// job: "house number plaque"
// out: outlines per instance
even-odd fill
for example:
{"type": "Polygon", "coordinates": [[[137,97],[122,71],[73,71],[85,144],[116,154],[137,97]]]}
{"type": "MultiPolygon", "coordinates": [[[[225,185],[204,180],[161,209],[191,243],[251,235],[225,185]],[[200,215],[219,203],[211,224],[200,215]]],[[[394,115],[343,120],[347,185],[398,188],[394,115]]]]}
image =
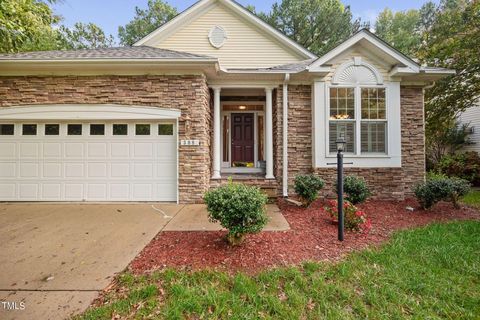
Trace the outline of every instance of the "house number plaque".
{"type": "Polygon", "coordinates": [[[179,143],[183,146],[198,146],[200,145],[200,141],[198,140],[181,140],[181,143],[179,143]]]}

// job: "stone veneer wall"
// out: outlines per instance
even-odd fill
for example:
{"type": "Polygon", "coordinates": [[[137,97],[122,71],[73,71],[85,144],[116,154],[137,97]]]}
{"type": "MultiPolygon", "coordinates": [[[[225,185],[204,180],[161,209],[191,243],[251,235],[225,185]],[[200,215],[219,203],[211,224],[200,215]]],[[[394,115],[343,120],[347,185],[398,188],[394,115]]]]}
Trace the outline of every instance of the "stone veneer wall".
{"type": "Polygon", "coordinates": [[[205,75],[160,75],[158,76],[76,76],[0,77],[0,107],[37,104],[116,104],[154,106],[158,107],[180,109],[182,114],[179,120],[179,139],[199,139],[202,146],[179,146],[179,200],[183,203],[201,202],[203,194],[209,187],[210,167],[210,129],[211,116],[209,102],[209,93],[205,75]]]}
{"type": "MultiPolygon", "coordinates": [[[[402,161],[402,168],[349,168],[345,169],[346,174],[362,175],[373,190],[375,198],[382,199],[402,199],[412,195],[411,188],[415,183],[423,180],[425,175],[424,133],[423,110],[423,89],[418,87],[405,87],[401,86],[402,161]]],[[[288,130],[289,140],[288,145],[289,165],[289,194],[293,194],[293,179],[298,174],[312,173],[312,121],[311,86],[303,85],[289,85],[289,126],[288,130]]],[[[332,193],[333,185],[336,178],[335,168],[318,168],[313,170],[328,183],[324,189],[325,194],[332,193]]],[[[282,124],[282,88],[277,90],[276,121],[282,124]]],[[[279,184],[279,195],[281,195],[282,163],[282,157],[276,157],[275,173],[279,184]]],[[[282,155],[282,131],[281,126],[276,126],[275,131],[277,143],[277,154],[282,155]]]]}

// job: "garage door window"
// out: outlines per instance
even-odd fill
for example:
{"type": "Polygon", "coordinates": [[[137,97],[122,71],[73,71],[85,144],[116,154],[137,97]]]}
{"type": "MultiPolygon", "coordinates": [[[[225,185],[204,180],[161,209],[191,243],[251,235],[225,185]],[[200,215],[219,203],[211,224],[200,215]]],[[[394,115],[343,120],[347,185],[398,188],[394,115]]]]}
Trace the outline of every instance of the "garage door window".
{"type": "Polygon", "coordinates": [[[51,135],[55,136],[59,135],[60,127],[60,125],[58,124],[46,124],[45,127],[45,135],[51,135]]]}
{"type": "Polygon", "coordinates": [[[113,135],[128,135],[128,125],[126,124],[113,124],[113,135]]]}
{"type": "Polygon", "coordinates": [[[136,124],[136,135],[150,135],[150,125],[148,124],[136,124]]]}
{"type": "Polygon", "coordinates": [[[37,125],[35,124],[23,124],[22,129],[22,134],[25,135],[36,135],[37,133],[37,125]]]}
{"type": "Polygon", "coordinates": [[[68,124],[68,130],[67,128],[68,134],[69,135],[82,135],[82,125],[80,124],[68,124]]]}
{"type": "Polygon", "coordinates": [[[14,135],[14,125],[12,124],[0,124],[0,135],[14,135]]]}
{"type": "Polygon", "coordinates": [[[91,124],[90,127],[90,135],[104,135],[105,133],[105,125],[103,124],[91,124]]]}
{"type": "Polygon", "coordinates": [[[158,127],[158,134],[162,136],[172,136],[173,134],[173,124],[159,124],[158,127]]]}

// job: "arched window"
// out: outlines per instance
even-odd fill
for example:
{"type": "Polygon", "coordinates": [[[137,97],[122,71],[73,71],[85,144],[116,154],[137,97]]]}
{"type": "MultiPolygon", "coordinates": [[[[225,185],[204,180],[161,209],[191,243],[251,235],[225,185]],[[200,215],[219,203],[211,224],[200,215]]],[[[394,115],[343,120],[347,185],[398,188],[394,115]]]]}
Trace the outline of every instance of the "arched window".
{"type": "Polygon", "coordinates": [[[376,68],[365,62],[359,57],[356,57],[338,67],[332,79],[328,92],[328,149],[330,154],[336,152],[336,140],[343,135],[347,142],[345,152],[357,155],[366,154],[388,154],[387,138],[388,128],[387,110],[388,106],[387,99],[387,89],[384,83],[383,78],[376,68]]]}

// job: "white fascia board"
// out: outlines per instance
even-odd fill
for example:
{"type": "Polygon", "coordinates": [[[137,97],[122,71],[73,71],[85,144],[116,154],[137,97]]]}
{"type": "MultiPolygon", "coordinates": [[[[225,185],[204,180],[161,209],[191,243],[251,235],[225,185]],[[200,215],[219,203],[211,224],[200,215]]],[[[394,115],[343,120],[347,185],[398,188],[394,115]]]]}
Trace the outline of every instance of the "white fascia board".
{"type": "Polygon", "coordinates": [[[363,39],[367,40],[379,49],[392,57],[412,70],[413,72],[418,73],[420,69],[419,65],[394,49],[368,32],[364,30],[362,30],[347,40],[312,63],[307,69],[312,72],[314,72],[319,68],[323,67],[327,62],[339,55],[363,39]]]}
{"type": "Polygon", "coordinates": [[[441,68],[437,69],[430,69],[423,67],[421,67],[420,71],[421,73],[439,75],[451,75],[456,74],[456,70],[452,69],[441,68]]]}
{"type": "Polygon", "coordinates": [[[159,107],[136,106],[128,105],[102,104],[69,104],[67,105],[26,105],[0,108],[0,121],[5,120],[120,120],[158,120],[165,119],[172,120],[180,117],[181,111],[177,109],[170,109],[159,107]]]}

